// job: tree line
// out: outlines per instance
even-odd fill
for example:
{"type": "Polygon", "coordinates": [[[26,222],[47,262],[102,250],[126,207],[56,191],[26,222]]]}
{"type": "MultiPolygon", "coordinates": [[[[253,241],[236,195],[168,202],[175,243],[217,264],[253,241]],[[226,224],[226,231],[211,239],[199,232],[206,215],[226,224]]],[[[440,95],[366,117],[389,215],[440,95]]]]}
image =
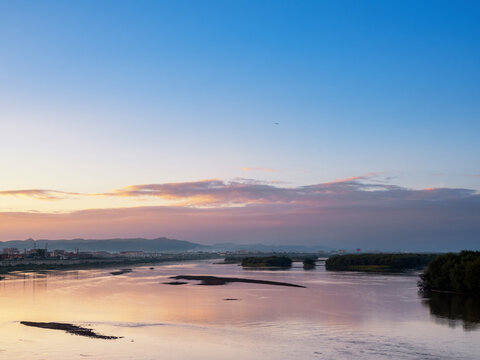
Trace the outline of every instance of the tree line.
{"type": "Polygon", "coordinates": [[[436,257],[436,254],[402,253],[367,253],[365,254],[352,254],[332,256],[326,260],[325,265],[327,270],[354,271],[401,271],[413,269],[421,269],[427,265],[432,260],[436,257]]]}
{"type": "Polygon", "coordinates": [[[292,259],[288,257],[284,256],[270,256],[266,257],[249,257],[243,258],[241,263],[243,267],[291,267],[292,263],[292,259]]]}
{"type": "Polygon", "coordinates": [[[451,292],[480,294],[480,251],[463,251],[457,254],[449,253],[437,257],[430,262],[421,277],[419,285],[425,290],[444,291],[451,292]]]}

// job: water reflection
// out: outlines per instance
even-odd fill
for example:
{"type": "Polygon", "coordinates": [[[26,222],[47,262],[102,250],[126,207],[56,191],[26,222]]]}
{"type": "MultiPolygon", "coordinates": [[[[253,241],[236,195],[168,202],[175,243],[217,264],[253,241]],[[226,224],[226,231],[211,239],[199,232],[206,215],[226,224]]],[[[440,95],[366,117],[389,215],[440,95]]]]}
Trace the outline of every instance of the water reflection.
{"type": "Polygon", "coordinates": [[[0,309],[9,309],[0,313],[0,358],[11,360],[63,360],[67,352],[69,359],[79,360],[87,356],[100,360],[154,359],[156,354],[163,353],[173,360],[190,359],[300,359],[382,360],[387,359],[472,360],[480,351],[480,331],[464,331],[476,329],[479,322],[478,303],[467,300],[445,302],[445,298],[431,297],[423,301],[417,295],[417,274],[384,275],[341,272],[326,272],[321,265],[307,272],[298,264],[287,271],[265,271],[247,270],[235,265],[218,265],[205,262],[157,265],[152,271],[149,267],[135,267],[132,272],[116,276],[110,274],[114,269],[96,269],[72,271],[23,272],[10,273],[5,281],[0,281],[0,309]],[[193,275],[249,278],[298,284],[307,288],[296,288],[243,283],[235,283],[222,286],[200,286],[194,283],[177,286],[163,285],[172,276],[193,275]],[[91,328],[100,333],[124,337],[111,342],[76,337],[62,332],[22,326],[18,321],[63,322],[91,328]],[[463,327],[439,326],[438,321],[452,321],[445,312],[458,321],[468,323],[463,327]],[[224,301],[233,298],[239,301],[224,301]]]}
{"type": "Polygon", "coordinates": [[[480,297],[456,294],[436,293],[425,294],[426,299],[423,300],[423,304],[428,307],[436,322],[454,328],[458,326],[463,326],[464,329],[469,331],[480,329],[480,297]]]}

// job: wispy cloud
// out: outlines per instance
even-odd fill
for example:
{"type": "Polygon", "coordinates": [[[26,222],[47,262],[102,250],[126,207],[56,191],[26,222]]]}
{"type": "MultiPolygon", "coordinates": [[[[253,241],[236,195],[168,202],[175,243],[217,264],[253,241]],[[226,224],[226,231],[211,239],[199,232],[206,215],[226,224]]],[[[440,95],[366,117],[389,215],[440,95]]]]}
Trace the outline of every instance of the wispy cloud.
{"type": "Polygon", "coordinates": [[[271,168],[265,167],[244,167],[243,166],[242,171],[249,172],[267,172],[271,173],[275,172],[279,172],[279,170],[271,168]]]}
{"type": "Polygon", "coordinates": [[[325,184],[330,185],[340,183],[346,183],[355,182],[359,180],[363,180],[369,178],[366,176],[352,176],[352,177],[336,179],[330,182],[325,183],[325,184]]]}
{"type": "Polygon", "coordinates": [[[389,174],[390,173],[384,172],[370,172],[363,175],[337,179],[330,182],[327,182],[326,184],[345,183],[363,180],[366,180],[376,182],[381,182],[385,183],[395,178],[392,176],[385,176],[389,174]]]}
{"type": "Polygon", "coordinates": [[[80,196],[85,194],[60,191],[56,190],[34,189],[26,189],[22,190],[10,190],[0,191],[0,196],[10,196],[28,198],[32,198],[42,200],[59,200],[69,198],[73,196],[80,196]]]}
{"type": "Polygon", "coordinates": [[[391,184],[379,183],[373,179],[379,175],[372,173],[366,175],[347,178],[319,184],[295,187],[288,187],[281,183],[260,181],[253,179],[239,178],[227,181],[216,179],[211,179],[189,182],[132,185],[104,193],[76,193],[53,190],[18,190],[0,191],[0,196],[11,196],[28,197],[40,200],[59,200],[68,198],[91,197],[116,197],[138,199],[160,199],[172,206],[201,207],[220,207],[277,204],[284,204],[308,206],[351,206],[361,203],[367,203],[374,205],[394,201],[410,201],[417,200],[440,201],[450,199],[478,196],[474,190],[466,189],[438,188],[430,188],[418,190],[410,189],[391,184]]]}

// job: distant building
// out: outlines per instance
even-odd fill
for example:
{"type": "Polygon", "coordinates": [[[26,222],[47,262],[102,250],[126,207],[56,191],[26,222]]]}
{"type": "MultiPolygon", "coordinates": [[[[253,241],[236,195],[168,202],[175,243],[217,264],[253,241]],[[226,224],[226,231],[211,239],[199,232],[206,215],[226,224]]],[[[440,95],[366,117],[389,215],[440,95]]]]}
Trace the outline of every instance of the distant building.
{"type": "Polygon", "coordinates": [[[19,252],[18,248],[3,248],[2,251],[3,254],[11,255],[15,254],[19,254],[19,252]]]}
{"type": "Polygon", "coordinates": [[[2,251],[1,255],[1,259],[6,260],[18,259],[22,257],[22,255],[19,250],[18,248],[3,248],[2,251]]]}
{"type": "Polygon", "coordinates": [[[48,255],[50,258],[61,259],[67,259],[69,258],[67,253],[65,250],[61,250],[55,249],[57,250],[50,251],[48,254],[48,255]]]}
{"type": "Polygon", "coordinates": [[[141,251],[123,251],[119,253],[121,254],[121,255],[126,257],[139,258],[147,257],[147,255],[145,252],[141,251]]]}

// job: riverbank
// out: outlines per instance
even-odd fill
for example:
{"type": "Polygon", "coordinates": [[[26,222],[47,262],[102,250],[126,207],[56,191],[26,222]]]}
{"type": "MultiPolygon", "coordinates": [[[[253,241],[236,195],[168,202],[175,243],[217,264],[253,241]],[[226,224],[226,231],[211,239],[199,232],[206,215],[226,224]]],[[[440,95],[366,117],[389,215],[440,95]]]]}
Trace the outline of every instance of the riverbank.
{"type": "MultiPolygon", "coordinates": [[[[163,254],[157,257],[139,258],[108,258],[104,259],[100,258],[94,259],[89,258],[85,259],[71,259],[67,260],[49,259],[15,260],[10,260],[0,261],[0,274],[7,274],[14,271],[27,271],[50,270],[90,269],[122,266],[147,265],[173,261],[177,262],[197,260],[220,259],[221,257],[216,254],[204,253],[199,254],[195,253],[187,254],[163,254]]],[[[0,280],[3,278],[0,275],[0,280]]]]}

